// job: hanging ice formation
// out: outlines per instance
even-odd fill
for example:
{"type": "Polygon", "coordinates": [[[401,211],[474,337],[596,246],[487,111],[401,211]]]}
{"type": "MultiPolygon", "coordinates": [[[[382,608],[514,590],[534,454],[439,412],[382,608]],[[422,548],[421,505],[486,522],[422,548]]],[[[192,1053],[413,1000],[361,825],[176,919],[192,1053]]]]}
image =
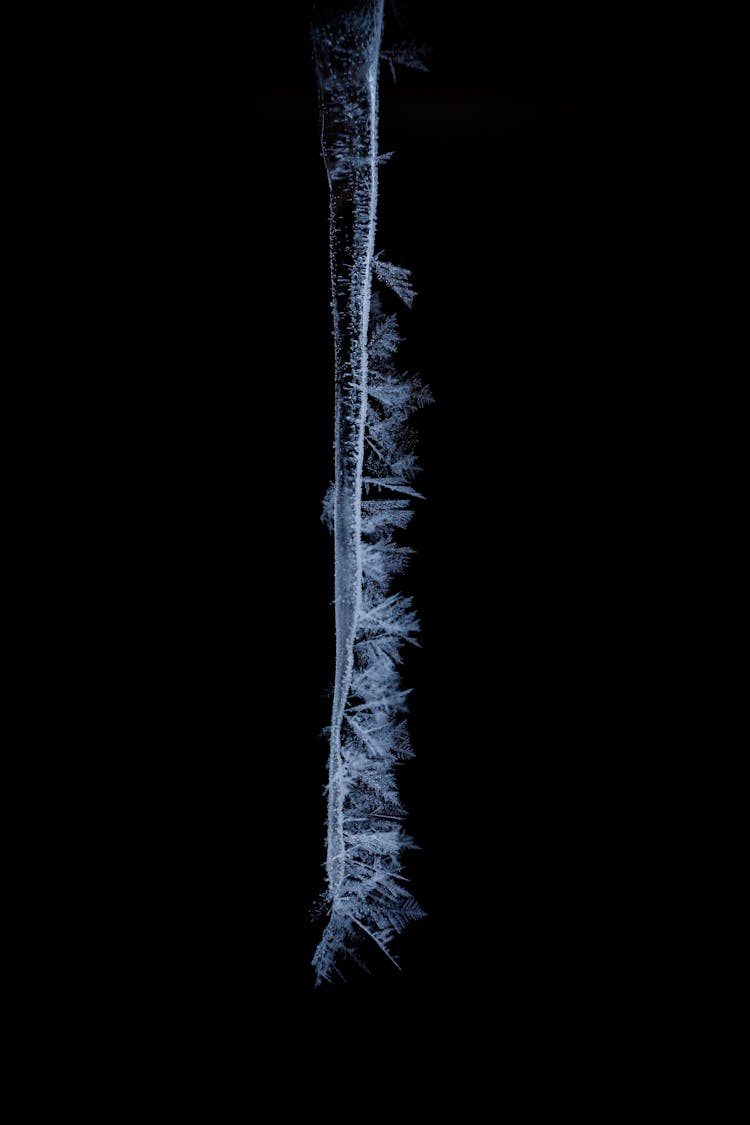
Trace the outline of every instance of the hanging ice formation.
{"type": "Polygon", "coordinates": [[[330,244],[335,380],[335,477],[325,501],[324,515],[334,537],[336,650],[327,793],[327,923],[313,961],[319,982],[338,972],[345,956],[361,961],[368,942],[392,960],[391,939],[409,922],[423,913],[409,892],[400,870],[401,853],[411,842],[403,827],[404,812],[394,780],[394,764],[412,755],[404,717],[408,692],[401,685],[398,668],[403,644],[414,641],[418,625],[409,599],[393,589],[394,578],[402,571],[411,551],[398,538],[410,519],[417,467],[407,421],[414,408],[429,400],[429,391],[416,379],[399,374],[393,362],[399,341],[396,318],[380,295],[386,286],[410,307],[414,294],[407,269],[386,262],[375,247],[379,169],[384,157],[378,153],[378,81],[381,58],[421,66],[418,53],[400,47],[383,56],[383,0],[356,0],[331,6],[314,17],[313,39],[319,88],[323,154],[330,192],[330,244]]]}

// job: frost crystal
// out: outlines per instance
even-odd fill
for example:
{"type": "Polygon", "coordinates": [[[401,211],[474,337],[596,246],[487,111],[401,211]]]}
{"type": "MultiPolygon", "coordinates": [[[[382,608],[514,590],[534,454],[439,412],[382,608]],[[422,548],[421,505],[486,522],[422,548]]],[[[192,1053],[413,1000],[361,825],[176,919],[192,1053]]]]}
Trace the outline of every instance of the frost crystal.
{"type": "Polygon", "coordinates": [[[423,913],[406,888],[400,868],[401,852],[412,844],[402,825],[404,814],[393,777],[394,762],[412,755],[404,718],[408,691],[401,686],[398,669],[404,643],[416,643],[417,621],[409,599],[391,590],[394,576],[403,570],[410,552],[397,538],[410,519],[410,499],[420,495],[413,486],[417,468],[406,420],[414,409],[430,400],[429,390],[416,379],[400,375],[393,364],[399,341],[395,315],[386,313],[374,280],[390,288],[410,307],[414,294],[407,269],[385,262],[375,250],[378,179],[378,81],[383,29],[383,0],[357,0],[316,21],[313,34],[320,98],[323,153],[330,190],[330,235],[335,355],[335,477],[324,503],[324,519],[333,532],[335,564],[336,662],[330,736],[327,824],[327,924],[313,961],[318,981],[331,978],[347,955],[360,962],[362,944],[373,943],[392,961],[391,938],[423,913]]]}

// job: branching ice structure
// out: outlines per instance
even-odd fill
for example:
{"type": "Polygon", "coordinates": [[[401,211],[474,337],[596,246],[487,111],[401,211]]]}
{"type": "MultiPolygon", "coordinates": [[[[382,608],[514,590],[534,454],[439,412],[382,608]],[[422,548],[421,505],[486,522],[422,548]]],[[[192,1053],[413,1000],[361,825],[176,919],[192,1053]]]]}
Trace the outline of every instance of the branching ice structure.
{"type": "MultiPolygon", "coordinates": [[[[393,579],[404,567],[410,552],[397,538],[410,519],[417,466],[406,421],[413,409],[429,400],[429,390],[416,379],[399,375],[393,364],[399,340],[395,316],[387,312],[375,282],[390,288],[409,306],[414,295],[407,269],[387,263],[375,249],[378,171],[384,159],[378,152],[378,76],[382,54],[383,0],[353,0],[317,13],[312,31],[319,87],[323,154],[330,192],[330,243],[335,381],[335,478],[324,503],[324,516],[334,536],[336,651],[327,794],[327,924],[313,961],[318,980],[331,978],[346,955],[359,962],[362,944],[372,941],[392,962],[391,939],[410,921],[424,914],[406,888],[400,869],[400,853],[412,843],[402,825],[404,814],[392,772],[396,761],[411,756],[404,716],[408,692],[401,687],[398,666],[404,642],[415,642],[417,623],[409,599],[392,590],[393,579]]],[[[418,52],[396,47],[385,58],[422,67],[418,52]]]]}

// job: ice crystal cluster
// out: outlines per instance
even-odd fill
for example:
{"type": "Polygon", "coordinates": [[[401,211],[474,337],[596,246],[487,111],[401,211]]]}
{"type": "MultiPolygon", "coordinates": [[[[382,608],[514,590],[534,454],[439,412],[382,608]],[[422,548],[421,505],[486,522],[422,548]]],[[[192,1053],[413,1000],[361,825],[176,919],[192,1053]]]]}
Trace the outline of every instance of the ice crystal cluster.
{"type": "Polygon", "coordinates": [[[429,400],[429,391],[416,379],[402,375],[395,364],[399,335],[389,290],[410,307],[414,294],[407,269],[387,262],[376,246],[378,174],[384,158],[378,151],[378,83],[381,60],[422,66],[418,52],[400,46],[383,51],[383,0],[358,0],[317,11],[313,39],[319,90],[323,155],[330,192],[330,244],[335,386],[334,477],[323,508],[334,538],[336,651],[327,794],[326,926],[313,961],[318,981],[338,975],[347,956],[363,963],[367,944],[374,944],[393,961],[392,939],[409,921],[423,916],[401,873],[401,855],[411,842],[403,827],[404,812],[395,783],[394,764],[411,754],[405,719],[407,695],[398,674],[403,645],[414,642],[418,624],[409,599],[393,588],[411,553],[400,537],[411,516],[417,466],[407,420],[414,409],[429,400]]]}

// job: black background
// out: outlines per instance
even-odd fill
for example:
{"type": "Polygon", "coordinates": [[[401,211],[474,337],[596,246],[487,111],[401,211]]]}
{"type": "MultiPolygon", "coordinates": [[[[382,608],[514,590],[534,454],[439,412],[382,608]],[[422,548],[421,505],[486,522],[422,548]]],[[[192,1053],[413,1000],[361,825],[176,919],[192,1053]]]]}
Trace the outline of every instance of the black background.
{"type": "Polygon", "coordinates": [[[425,496],[409,538],[419,553],[406,580],[423,618],[422,645],[406,663],[416,759],[401,768],[402,790],[419,850],[406,860],[415,893],[429,915],[399,942],[402,976],[373,949],[370,978],[353,967],[349,984],[314,991],[310,960],[322,925],[309,914],[323,888],[325,740],[333,662],[332,550],[318,516],[332,461],[332,352],[328,294],[327,205],[306,5],[276,5],[241,16],[185,17],[144,45],[148,75],[134,64],[126,114],[129,156],[121,170],[140,271],[128,294],[115,427],[128,435],[120,500],[118,626],[133,655],[118,689],[123,747],[116,788],[129,808],[119,887],[132,884],[118,921],[133,982],[149,979],[149,1004],[222,1005],[241,1013],[268,986],[282,1011],[392,995],[504,1005],[527,1018],[603,1008],[635,982],[643,936],[629,909],[632,855],[638,850],[639,817],[628,810],[639,753],[631,699],[651,690],[628,653],[639,628],[644,549],[630,529],[648,446],[651,391],[640,381],[637,326],[652,314],[637,296],[643,167],[634,158],[639,82],[629,60],[628,29],[578,8],[411,5],[405,33],[431,46],[430,73],[382,74],[381,148],[397,152],[382,172],[378,242],[390,259],[412,267],[419,297],[402,318],[404,363],[430,383],[437,401],[418,418],[425,496]]]}

